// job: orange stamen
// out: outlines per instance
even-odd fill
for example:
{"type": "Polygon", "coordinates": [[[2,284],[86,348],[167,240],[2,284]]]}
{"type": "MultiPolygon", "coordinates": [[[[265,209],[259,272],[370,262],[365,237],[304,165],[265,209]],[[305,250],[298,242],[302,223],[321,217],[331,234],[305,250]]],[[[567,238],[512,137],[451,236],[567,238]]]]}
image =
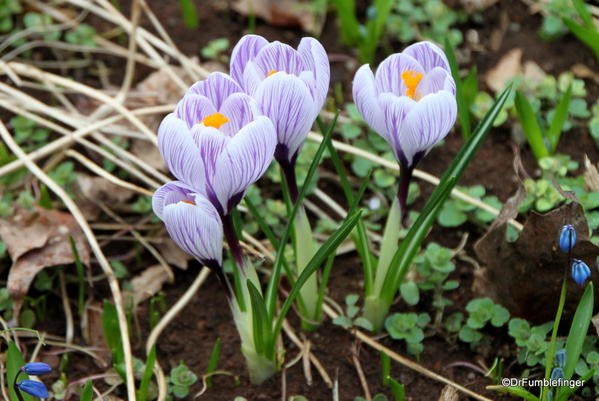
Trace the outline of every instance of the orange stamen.
{"type": "Polygon", "coordinates": [[[229,121],[223,114],[216,112],[218,113],[215,113],[205,117],[201,122],[202,123],[206,126],[213,127],[217,129],[219,129],[221,126],[229,121]]]}
{"type": "Polygon", "coordinates": [[[268,77],[280,71],[275,70],[271,70],[266,76],[268,77]]]}
{"type": "Polygon", "coordinates": [[[402,80],[407,88],[405,95],[414,100],[416,93],[416,89],[419,83],[423,77],[423,73],[416,73],[412,70],[405,70],[401,75],[402,80]]]}
{"type": "Polygon", "coordinates": [[[186,200],[182,200],[181,202],[193,205],[194,207],[196,204],[194,202],[186,200]]]}

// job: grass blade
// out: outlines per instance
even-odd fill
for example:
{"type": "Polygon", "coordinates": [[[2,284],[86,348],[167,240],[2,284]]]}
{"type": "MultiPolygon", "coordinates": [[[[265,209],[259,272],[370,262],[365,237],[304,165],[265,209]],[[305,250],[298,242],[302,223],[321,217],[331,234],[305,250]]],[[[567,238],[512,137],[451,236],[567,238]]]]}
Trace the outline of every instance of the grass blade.
{"type": "Polygon", "coordinates": [[[221,348],[221,339],[217,338],[210,355],[209,361],[206,370],[206,374],[209,375],[206,380],[207,388],[211,388],[213,383],[212,377],[210,374],[216,370],[220,356],[221,348]]]}
{"type": "Polygon", "coordinates": [[[579,0],[572,0],[574,8],[575,8],[585,27],[592,29],[595,29],[595,26],[593,22],[592,16],[584,2],[585,1],[579,0]]]}
{"type": "Polygon", "coordinates": [[[196,29],[199,25],[199,17],[195,6],[192,0],[179,0],[183,22],[185,27],[189,29],[196,29]]]}
{"type": "Polygon", "coordinates": [[[512,394],[517,396],[525,400],[530,401],[540,401],[539,398],[527,391],[524,387],[520,386],[509,386],[494,385],[485,387],[488,389],[493,390],[500,392],[512,394]]]}
{"type": "Polygon", "coordinates": [[[440,183],[431,195],[424,208],[395,253],[386,277],[381,296],[386,302],[391,303],[399,286],[423,240],[436,219],[436,215],[440,212],[442,206],[465,169],[484,139],[511,92],[511,86],[508,86],[498,98],[463,146],[458,154],[441,179],[440,183]]]}
{"type": "Polygon", "coordinates": [[[563,124],[567,121],[572,89],[572,85],[569,85],[567,90],[561,98],[550,123],[550,125],[546,133],[547,138],[549,142],[552,154],[555,153],[562,132],[563,124]]]}
{"type": "Polygon", "coordinates": [[[596,30],[582,26],[578,24],[572,20],[568,18],[563,18],[562,21],[567,27],[577,38],[591,49],[594,53],[595,57],[599,60],[599,34],[596,30]]]}
{"type": "MultiPolygon", "coordinates": [[[[13,401],[18,401],[19,399],[14,389],[13,385],[15,378],[19,372],[19,370],[25,363],[24,359],[22,354],[14,342],[10,341],[8,344],[6,359],[7,379],[7,385],[9,392],[9,398],[13,401]]],[[[35,399],[27,394],[22,393],[23,399],[25,401],[32,401],[35,399]]],[[[27,377],[22,377],[25,379],[27,377]]]]}
{"type": "Polygon", "coordinates": [[[248,278],[247,285],[251,301],[252,315],[252,324],[254,344],[256,352],[260,355],[266,355],[270,343],[271,327],[269,322],[271,321],[268,317],[264,300],[259,291],[248,278]]]}
{"type": "Polygon", "coordinates": [[[566,342],[565,348],[566,350],[566,364],[564,368],[564,378],[571,379],[573,375],[575,367],[580,357],[584,341],[588,331],[592,316],[594,303],[594,292],[593,283],[589,282],[580,300],[574,316],[566,342]]]}
{"type": "Polygon", "coordinates": [[[290,309],[301,288],[311,275],[315,273],[325,260],[331,253],[336,251],[337,247],[344,241],[354,228],[361,217],[362,210],[352,210],[341,225],[322,245],[297,279],[282,306],[274,327],[273,335],[273,339],[277,338],[281,331],[284,318],[290,309]]]}
{"type": "Polygon", "coordinates": [[[393,4],[393,0],[375,0],[374,5],[374,9],[376,12],[374,18],[368,20],[366,24],[366,30],[367,34],[366,38],[363,38],[359,48],[359,58],[361,62],[372,62],[378,45],[384,30],[384,26],[393,4]]]}
{"type": "MultiPolygon", "coordinates": [[[[273,265],[272,272],[264,299],[266,304],[268,315],[271,321],[274,317],[276,306],[277,292],[281,273],[283,266],[284,252],[284,248],[290,237],[292,229],[293,222],[298,211],[306,194],[308,185],[302,185],[297,200],[290,213],[288,219],[279,247],[277,249],[277,254],[273,265]]],[[[338,116],[338,111],[334,117],[329,127],[323,136],[323,140],[316,152],[307,172],[304,182],[306,184],[310,183],[315,173],[328,142],[330,141],[338,116]]]]}
{"type": "Polygon", "coordinates": [[[537,160],[549,156],[549,153],[544,142],[542,131],[532,107],[524,95],[520,91],[516,91],[515,104],[520,122],[522,126],[527,140],[537,160]]]}
{"type": "Polygon", "coordinates": [[[445,37],[444,48],[456,86],[456,98],[458,109],[458,114],[462,131],[462,135],[464,139],[468,138],[471,132],[470,115],[470,105],[464,93],[464,87],[463,82],[460,76],[454,49],[450,42],[448,37],[445,37]]]}
{"type": "Polygon", "coordinates": [[[146,401],[148,398],[148,390],[151,380],[153,374],[153,370],[156,359],[156,346],[154,345],[148,354],[143,375],[137,395],[137,401],[146,401]]]}
{"type": "Polygon", "coordinates": [[[330,0],[335,6],[340,23],[340,28],[339,28],[341,40],[343,43],[349,46],[354,46],[359,43],[360,35],[360,25],[355,14],[355,0],[330,0]]]}
{"type": "MultiPolygon", "coordinates": [[[[87,380],[82,390],[80,398],[80,401],[92,401],[93,397],[93,391],[92,382],[91,380],[87,380]]],[[[142,399],[138,398],[139,401],[144,401],[145,399],[146,398],[142,399]]]]}
{"type": "Polygon", "coordinates": [[[72,236],[69,236],[70,245],[74,256],[77,275],[78,285],[78,312],[80,317],[84,315],[85,309],[85,288],[84,267],[80,259],[80,256],[74,240],[72,236]]]}

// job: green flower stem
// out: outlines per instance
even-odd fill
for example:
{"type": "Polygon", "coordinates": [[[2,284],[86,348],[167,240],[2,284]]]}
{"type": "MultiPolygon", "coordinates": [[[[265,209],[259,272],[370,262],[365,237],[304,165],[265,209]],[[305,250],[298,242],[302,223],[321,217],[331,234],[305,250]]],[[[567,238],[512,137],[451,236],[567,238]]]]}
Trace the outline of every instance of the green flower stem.
{"type": "MultiPolygon", "coordinates": [[[[308,264],[316,252],[315,245],[309,221],[303,205],[301,205],[295,217],[293,226],[296,263],[296,273],[298,277],[301,274],[308,264]]],[[[319,295],[317,274],[312,274],[301,289],[299,297],[301,314],[306,318],[302,320],[302,327],[306,330],[312,330],[316,328],[321,319],[318,304],[319,295]]]]}
{"type": "Polygon", "coordinates": [[[375,331],[379,331],[383,325],[385,317],[389,309],[390,304],[382,299],[381,294],[383,286],[390,264],[397,249],[399,240],[399,234],[401,227],[401,213],[399,199],[395,196],[390,209],[385,228],[378,263],[375,272],[375,278],[374,285],[370,294],[366,294],[364,309],[364,316],[372,324],[375,331]]]}
{"type": "Polygon", "coordinates": [[[257,353],[253,347],[247,347],[242,343],[242,353],[245,358],[250,380],[253,384],[261,384],[277,372],[276,362],[263,355],[257,353]]]}
{"type": "MultiPolygon", "coordinates": [[[[557,312],[556,311],[556,315],[553,326],[549,348],[547,355],[546,361],[545,372],[545,379],[549,379],[551,374],[552,367],[555,354],[555,346],[557,335],[557,333],[561,319],[565,303],[567,290],[567,278],[566,273],[564,273],[557,312]]],[[[549,388],[543,387],[541,390],[541,394],[540,398],[544,401],[547,399],[547,395],[549,388]]]]}

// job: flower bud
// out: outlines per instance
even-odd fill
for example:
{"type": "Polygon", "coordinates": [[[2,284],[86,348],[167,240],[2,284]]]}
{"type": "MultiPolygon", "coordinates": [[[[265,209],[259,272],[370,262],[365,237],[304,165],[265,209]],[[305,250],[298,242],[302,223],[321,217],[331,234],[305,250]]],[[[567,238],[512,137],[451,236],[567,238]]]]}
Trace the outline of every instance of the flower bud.
{"type": "Polygon", "coordinates": [[[553,369],[551,373],[551,380],[556,380],[563,379],[564,377],[564,373],[562,368],[558,367],[557,367],[553,369]]]}
{"type": "Polygon", "coordinates": [[[39,362],[35,362],[31,363],[28,363],[23,366],[19,369],[29,375],[35,375],[33,376],[42,375],[51,372],[52,369],[48,364],[39,362]]]}
{"type": "Polygon", "coordinates": [[[571,274],[574,281],[579,285],[584,285],[585,281],[590,277],[591,273],[590,269],[587,264],[583,261],[578,259],[573,259],[571,269],[571,274]]]}
{"type": "Polygon", "coordinates": [[[565,366],[567,356],[566,351],[565,349],[560,349],[555,355],[555,357],[556,365],[561,368],[564,368],[565,366]]]}
{"type": "Polygon", "coordinates": [[[576,230],[572,224],[568,224],[563,226],[560,233],[559,242],[559,246],[562,251],[566,253],[569,253],[575,245],[577,238],[576,230]]]}
{"type": "Polygon", "coordinates": [[[26,393],[35,397],[42,398],[48,398],[49,396],[46,386],[42,383],[37,381],[31,380],[24,380],[17,383],[18,389],[26,393]]]}

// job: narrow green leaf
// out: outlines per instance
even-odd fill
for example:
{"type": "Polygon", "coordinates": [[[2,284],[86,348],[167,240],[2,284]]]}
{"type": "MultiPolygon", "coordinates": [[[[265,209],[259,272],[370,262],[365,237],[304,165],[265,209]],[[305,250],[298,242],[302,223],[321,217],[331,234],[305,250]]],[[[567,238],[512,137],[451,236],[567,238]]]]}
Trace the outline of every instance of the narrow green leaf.
{"type": "Polygon", "coordinates": [[[586,28],[595,29],[595,27],[592,16],[583,0],[572,0],[574,7],[576,10],[583,23],[586,28]]]}
{"type": "Polygon", "coordinates": [[[192,0],[179,0],[184,26],[189,29],[196,29],[199,25],[199,17],[195,6],[192,0]]]}
{"type": "MultiPolygon", "coordinates": [[[[106,299],[103,304],[103,308],[101,317],[106,344],[110,350],[113,358],[113,364],[116,368],[124,362],[124,352],[122,346],[122,341],[120,335],[120,331],[118,317],[115,305],[114,305],[106,299]]],[[[118,369],[117,370],[118,373],[125,373],[118,369]]]]}
{"type": "Polygon", "coordinates": [[[494,390],[499,392],[508,393],[515,395],[528,401],[540,401],[538,397],[535,396],[529,392],[523,387],[519,386],[511,386],[493,385],[485,387],[490,390],[494,390]]]}
{"type": "Polygon", "coordinates": [[[377,46],[378,46],[383,32],[384,32],[384,26],[393,4],[393,0],[375,0],[374,4],[375,16],[366,23],[366,30],[367,34],[366,38],[363,38],[359,48],[359,59],[363,62],[371,62],[373,61],[377,46]]]}
{"type": "Polygon", "coordinates": [[[528,142],[537,160],[550,155],[543,140],[543,134],[531,105],[526,98],[520,91],[516,91],[515,104],[518,116],[528,142]]]}
{"type": "MultiPolygon", "coordinates": [[[[277,251],[266,293],[264,297],[269,318],[273,320],[275,312],[278,288],[283,265],[284,253],[285,246],[289,240],[292,229],[294,219],[299,209],[306,194],[308,185],[302,185],[299,191],[298,197],[296,202],[289,214],[287,223],[277,251]]],[[[304,182],[310,183],[316,171],[328,142],[330,141],[338,116],[337,112],[327,130],[323,136],[323,140],[316,152],[307,172],[304,182]]]]}
{"type": "MultiPolygon", "coordinates": [[[[210,355],[209,361],[206,369],[206,373],[209,374],[215,371],[217,367],[220,356],[221,348],[221,339],[217,338],[210,355]]],[[[208,388],[212,388],[212,377],[208,376],[206,379],[206,384],[208,388]]]]}
{"type": "MultiPolygon", "coordinates": [[[[337,247],[343,242],[353,229],[361,217],[362,210],[353,210],[349,212],[348,216],[340,226],[322,245],[297,279],[282,306],[276,321],[272,339],[277,338],[281,330],[284,318],[290,309],[301,288],[311,275],[315,273],[318,268],[331,253],[336,251],[337,247]]],[[[274,352],[274,346],[271,351],[274,352]]]]}
{"type": "Polygon", "coordinates": [[[573,34],[582,42],[586,45],[593,51],[595,56],[598,61],[599,59],[599,33],[593,29],[590,29],[580,25],[568,18],[563,18],[562,21],[573,34]]]}
{"type": "Polygon", "coordinates": [[[74,256],[77,275],[78,285],[78,314],[82,317],[85,312],[85,285],[84,268],[83,264],[80,259],[80,257],[74,238],[71,236],[69,236],[69,240],[72,252],[74,256]]]}
{"type": "Polygon", "coordinates": [[[330,0],[335,6],[340,23],[340,36],[343,43],[349,46],[353,46],[357,45],[360,38],[360,25],[355,14],[356,10],[355,5],[355,0],[330,0]]]}
{"type": "Polygon", "coordinates": [[[269,346],[271,335],[271,331],[270,320],[267,313],[265,303],[259,291],[248,278],[247,283],[248,291],[251,299],[252,315],[252,324],[254,343],[256,352],[261,355],[265,355],[268,350],[266,346],[269,346]]]}
{"type": "Polygon", "coordinates": [[[410,229],[406,237],[401,243],[394,256],[386,277],[380,297],[390,305],[401,282],[421,244],[440,211],[442,206],[465,169],[481,144],[511,92],[511,85],[501,93],[501,94],[470,136],[441,179],[440,184],[436,187],[419,216],[410,229]]]}
{"type": "Polygon", "coordinates": [[[557,106],[549,127],[546,133],[551,149],[551,154],[555,153],[562,132],[563,124],[567,121],[568,117],[568,113],[570,102],[572,90],[572,85],[569,85],[567,90],[561,98],[557,106]]]}
{"type": "Polygon", "coordinates": [[[405,401],[405,388],[403,384],[399,382],[395,379],[390,376],[387,378],[389,387],[390,387],[395,401],[405,401]]]}
{"type": "Polygon", "coordinates": [[[469,137],[471,129],[470,120],[470,106],[464,94],[464,85],[459,73],[459,70],[453,47],[448,36],[445,36],[444,49],[449,63],[450,69],[456,85],[456,98],[458,109],[458,114],[462,131],[462,134],[465,139],[469,137]]]}
{"type": "Polygon", "coordinates": [[[573,375],[575,367],[580,357],[584,341],[592,318],[594,301],[594,292],[593,283],[589,282],[580,300],[574,316],[566,342],[565,346],[567,357],[564,369],[564,378],[571,379],[573,375]]]}
{"type": "MultiPolygon", "coordinates": [[[[8,345],[6,364],[7,374],[7,385],[9,392],[9,396],[11,401],[18,401],[19,399],[14,389],[13,384],[15,380],[15,377],[19,374],[19,370],[25,363],[23,356],[19,349],[17,347],[15,343],[11,341],[8,345]]],[[[21,393],[24,401],[32,401],[35,399],[25,393],[21,393]]],[[[21,375],[19,379],[27,379],[26,374],[25,376],[21,375]]]]}
{"type": "MultiPolygon", "coordinates": [[[[80,398],[80,401],[92,401],[93,397],[93,390],[92,381],[88,379],[83,387],[80,398]]],[[[139,401],[144,401],[145,399],[146,398],[142,399],[138,398],[139,401]]]]}
{"type": "MultiPolygon", "coordinates": [[[[577,391],[581,386],[575,386],[571,387],[563,386],[558,389],[557,394],[555,398],[556,401],[567,401],[571,394],[577,391]]],[[[595,373],[595,369],[591,369],[579,379],[583,382],[586,382],[593,377],[595,373]]]]}
{"type": "Polygon", "coordinates": [[[384,352],[381,351],[379,354],[380,356],[381,369],[382,383],[383,385],[387,386],[389,382],[388,379],[390,377],[391,371],[391,360],[389,356],[384,352]]]}
{"type": "Polygon", "coordinates": [[[139,388],[137,392],[137,401],[148,401],[148,390],[151,380],[156,359],[156,346],[154,345],[148,354],[142,379],[139,388]]]}

